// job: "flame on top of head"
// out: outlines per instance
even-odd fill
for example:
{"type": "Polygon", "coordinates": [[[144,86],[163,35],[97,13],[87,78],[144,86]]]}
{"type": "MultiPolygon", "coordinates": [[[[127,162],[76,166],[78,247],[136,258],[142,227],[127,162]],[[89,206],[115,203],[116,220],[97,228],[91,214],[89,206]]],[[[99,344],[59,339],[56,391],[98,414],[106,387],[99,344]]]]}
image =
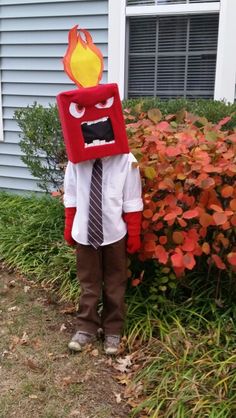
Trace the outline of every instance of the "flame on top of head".
{"type": "Polygon", "coordinates": [[[79,29],[79,32],[82,32],[85,38],[85,40],[81,37],[80,33],[77,33],[77,25],[71,29],[69,33],[69,43],[68,48],[65,55],[63,59],[64,69],[70,78],[75,82],[78,87],[89,87],[96,86],[99,82],[102,76],[103,68],[103,57],[101,52],[95,45],[89,32],[83,29],[79,29]]]}

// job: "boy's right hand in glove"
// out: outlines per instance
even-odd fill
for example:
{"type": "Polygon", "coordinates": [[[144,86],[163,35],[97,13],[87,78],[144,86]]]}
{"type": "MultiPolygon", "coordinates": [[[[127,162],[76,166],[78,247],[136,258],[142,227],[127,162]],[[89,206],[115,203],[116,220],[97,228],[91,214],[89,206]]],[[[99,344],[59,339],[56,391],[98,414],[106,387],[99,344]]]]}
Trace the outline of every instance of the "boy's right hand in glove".
{"type": "Polygon", "coordinates": [[[142,213],[141,211],[139,212],[135,212],[125,213],[123,214],[123,218],[126,223],[127,227],[127,232],[128,236],[127,241],[127,252],[131,254],[135,253],[136,252],[140,250],[141,244],[140,234],[141,230],[142,213]]]}
{"type": "Polygon", "coordinates": [[[73,239],[71,234],[72,230],[73,223],[76,211],[76,208],[74,207],[69,207],[65,208],[65,223],[64,234],[64,238],[68,244],[68,245],[73,246],[77,245],[76,244],[76,241],[73,239]]]}

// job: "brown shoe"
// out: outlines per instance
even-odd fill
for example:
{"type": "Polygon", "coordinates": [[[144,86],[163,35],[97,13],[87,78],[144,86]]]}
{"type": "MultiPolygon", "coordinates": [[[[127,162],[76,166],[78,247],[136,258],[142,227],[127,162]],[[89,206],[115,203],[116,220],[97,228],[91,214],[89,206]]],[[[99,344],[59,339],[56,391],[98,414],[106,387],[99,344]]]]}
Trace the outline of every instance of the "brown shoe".
{"type": "Polygon", "coordinates": [[[117,354],[117,353],[119,349],[120,343],[120,339],[121,341],[120,335],[106,335],[105,338],[104,349],[106,354],[108,355],[112,355],[117,354]]]}
{"type": "Polygon", "coordinates": [[[78,352],[82,350],[85,345],[95,342],[96,338],[94,334],[86,333],[88,332],[77,331],[72,338],[68,345],[69,349],[73,350],[78,352]]]}

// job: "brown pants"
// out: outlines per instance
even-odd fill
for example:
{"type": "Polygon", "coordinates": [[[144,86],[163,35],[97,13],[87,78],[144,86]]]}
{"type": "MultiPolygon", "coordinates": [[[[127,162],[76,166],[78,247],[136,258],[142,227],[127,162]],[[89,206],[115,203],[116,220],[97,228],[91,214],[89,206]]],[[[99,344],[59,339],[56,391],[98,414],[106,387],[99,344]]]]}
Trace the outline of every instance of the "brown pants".
{"type": "Polygon", "coordinates": [[[92,246],[79,244],[77,246],[77,265],[78,277],[81,288],[81,294],[79,303],[78,322],[79,330],[88,332],[93,334],[97,332],[98,328],[102,328],[105,334],[111,334],[116,335],[121,333],[123,326],[125,314],[125,307],[124,298],[126,289],[127,281],[126,248],[126,238],[124,237],[119,241],[105,246],[101,246],[96,251],[92,246]],[[101,317],[99,316],[97,308],[101,296],[103,305],[101,317]]]}

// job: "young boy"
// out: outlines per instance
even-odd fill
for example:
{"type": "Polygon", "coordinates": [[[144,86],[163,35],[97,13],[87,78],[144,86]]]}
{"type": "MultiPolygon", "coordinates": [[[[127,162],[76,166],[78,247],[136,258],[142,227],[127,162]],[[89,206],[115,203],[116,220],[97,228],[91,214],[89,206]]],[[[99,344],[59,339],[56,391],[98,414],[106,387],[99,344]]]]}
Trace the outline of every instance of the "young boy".
{"type": "Polygon", "coordinates": [[[85,52],[89,53],[89,66],[94,61],[92,76],[96,73],[94,69],[101,73],[97,60],[98,55],[101,60],[101,55],[91,42],[91,38],[87,31],[80,30],[86,38],[86,43],[77,32],[77,26],[70,31],[69,39],[70,43],[64,62],[67,73],[74,78],[81,88],[59,94],[57,98],[64,137],[69,161],[66,169],[64,185],[65,225],[64,236],[69,245],[77,245],[77,267],[81,290],[78,317],[78,330],[69,342],[69,349],[80,352],[85,345],[95,341],[98,329],[102,327],[105,337],[104,349],[107,354],[117,354],[125,316],[124,299],[127,281],[126,251],[133,253],[140,249],[141,212],[143,208],[140,175],[135,158],[129,151],[117,84],[94,85],[94,78],[88,81],[90,69],[86,67],[86,56],[85,52]],[[73,66],[76,60],[81,60],[82,53],[83,63],[78,74],[73,66]],[[102,312],[100,317],[97,310],[102,295],[102,312]],[[91,51],[96,57],[91,60],[91,51]]]}

